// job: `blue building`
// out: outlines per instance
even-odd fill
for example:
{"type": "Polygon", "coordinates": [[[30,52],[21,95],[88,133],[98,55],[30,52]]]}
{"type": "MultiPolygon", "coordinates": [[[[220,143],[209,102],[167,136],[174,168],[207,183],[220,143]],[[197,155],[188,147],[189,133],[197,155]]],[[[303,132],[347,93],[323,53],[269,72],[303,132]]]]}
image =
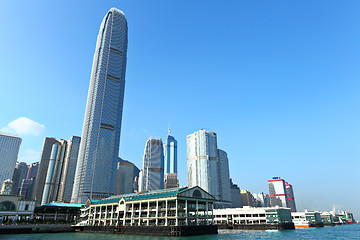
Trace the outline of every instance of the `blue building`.
{"type": "Polygon", "coordinates": [[[76,171],[74,186],[71,201],[74,203],[84,203],[88,199],[100,199],[108,197],[115,194],[115,189],[116,173],[119,151],[124,92],[127,54],[128,32],[127,21],[123,12],[113,7],[106,15],[101,24],[97,40],[92,69],[89,89],[79,153],[79,159],[76,171]]]}
{"type": "Polygon", "coordinates": [[[169,131],[168,135],[164,140],[163,147],[164,145],[164,174],[171,173],[176,173],[177,175],[177,142],[174,137],[170,135],[170,128],[169,131]]]}

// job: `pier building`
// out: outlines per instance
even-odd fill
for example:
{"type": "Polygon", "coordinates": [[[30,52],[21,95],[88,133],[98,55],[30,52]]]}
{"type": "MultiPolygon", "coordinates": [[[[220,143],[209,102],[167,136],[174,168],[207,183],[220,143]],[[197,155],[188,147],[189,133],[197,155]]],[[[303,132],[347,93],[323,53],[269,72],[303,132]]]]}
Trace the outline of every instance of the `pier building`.
{"type": "Polygon", "coordinates": [[[276,207],[261,207],[255,208],[246,206],[241,208],[214,209],[214,223],[221,228],[251,229],[294,229],[294,224],[292,223],[291,212],[290,208],[276,207]]]}
{"type": "Polygon", "coordinates": [[[81,214],[83,221],[83,225],[92,226],[175,226],[198,225],[213,225],[213,203],[216,201],[214,197],[199,187],[196,186],[191,188],[185,187],[152,191],[151,192],[127,194],[114,196],[100,200],[92,200],[90,199],[86,202],[81,214]]]}

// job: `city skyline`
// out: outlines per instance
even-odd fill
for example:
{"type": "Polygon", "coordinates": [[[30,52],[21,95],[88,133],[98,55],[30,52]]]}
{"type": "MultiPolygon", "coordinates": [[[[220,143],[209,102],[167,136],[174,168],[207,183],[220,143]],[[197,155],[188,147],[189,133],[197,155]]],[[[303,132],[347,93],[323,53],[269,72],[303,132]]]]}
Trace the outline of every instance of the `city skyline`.
{"type": "MultiPolygon", "coordinates": [[[[204,127],[220,135],[219,148],[227,150],[232,180],[243,189],[259,192],[268,190],[265,181],[276,174],[282,176],[294,186],[298,211],[305,208],[316,209],[328,209],[335,205],[347,208],[359,216],[358,210],[351,200],[330,195],[334,189],[343,188],[350,192],[352,186],[360,183],[355,171],[359,166],[359,115],[355,110],[359,101],[356,95],[359,88],[357,81],[358,71],[358,33],[354,30],[360,21],[354,11],[359,4],[354,1],[341,4],[330,3],[324,11],[325,2],[311,3],[312,8],[307,8],[305,3],[294,6],[288,3],[275,5],[269,3],[259,6],[254,3],[234,3],[233,9],[224,5],[208,5],[204,8],[197,2],[191,10],[184,4],[176,3],[176,9],[169,3],[159,7],[146,2],[141,8],[129,3],[119,1],[93,7],[88,6],[86,11],[78,16],[79,2],[71,9],[62,3],[54,9],[62,17],[43,22],[40,16],[49,14],[36,2],[32,6],[25,2],[18,9],[23,16],[5,27],[4,31],[8,38],[2,40],[4,58],[1,63],[3,67],[2,77],[6,91],[1,99],[4,103],[14,95],[18,96],[3,111],[0,128],[6,128],[17,132],[23,140],[19,160],[31,163],[39,160],[43,140],[45,136],[68,139],[73,135],[80,135],[92,56],[99,22],[107,10],[114,6],[124,11],[131,20],[129,66],[127,87],[123,129],[120,157],[141,166],[143,144],[149,136],[165,136],[167,124],[171,123],[174,135],[178,141],[178,167],[180,185],[186,185],[186,135],[204,127]],[[18,128],[16,124],[9,124],[21,116],[33,120],[32,136],[18,128]],[[334,174],[341,174],[336,184],[324,183],[321,189],[310,187],[313,180],[332,179],[334,174]],[[154,95],[161,95],[162,108],[146,108],[147,99],[153,99],[154,95]],[[325,175],[317,179],[305,171],[310,167],[325,175]],[[55,121],[53,116],[69,113],[73,116],[68,119],[62,118],[62,122],[55,121]],[[211,12],[219,12],[224,15],[215,21],[211,16],[211,12]],[[62,45],[56,49],[50,43],[58,38],[62,45]],[[185,20],[180,17],[180,9],[190,14],[185,20]],[[191,89],[201,89],[194,98],[190,95],[191,89]],[[19,66],[23,68],[26,76],[13,69],[19,66]],[[345,176],[338,172],[340,166],[348,171],[345,176]],[[41,63],[45,65],[43,74],[38,75],[41,63]],[[213,28],[220,29],[219,35],[213,35],[213,28]],[[64,99],[71,99],[72,104],[62,104],[64,99]],[[307,18],[303,19],[301,12],[307,12],[307,18]],[[219,96],[210,99],[210,92],[219,96]],[[57,31],[52,31],[49,25],[54,25],[57,31]],[[67,31],[71,32],[72,40],[66,35],[67,31]],[[208,117],[211,111],[215,113],[213,118],[208,117]],[[192,36],[191,41],[181,36],[192,36]],[[79,27],[84,27],[81,33],[77,33],[79,27]],[[54,91],[55,82],[61,82],[54,91]],[[71,18],[79,21],[72,25],[71,18]],[[305,194],[313,196],[314,201],[308,198],[305,194]],[[314,200],[324,197],[324,202],[314,200]],[[42,29],[47,29],[48,35],[44,34],[42,29]],[[19,55],[23,58],[15,62],[19,55]],[[164,97],[173,101],[163,101],[164,97]],[[235,169],[245,169],[238,173],[235,169]],[[22,34],[29,34],[26,39],[22,34]]],[[[6,23],[14,3],[2,3],[1,20],[6,23]]]]}

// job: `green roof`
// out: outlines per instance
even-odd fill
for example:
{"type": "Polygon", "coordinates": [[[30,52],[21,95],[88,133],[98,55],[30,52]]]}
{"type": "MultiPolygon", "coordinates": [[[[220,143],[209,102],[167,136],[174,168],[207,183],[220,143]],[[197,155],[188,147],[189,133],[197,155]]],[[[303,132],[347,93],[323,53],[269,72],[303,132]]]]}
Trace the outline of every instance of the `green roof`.
{"type": "Polygon", "coordinates": [[[155,198],[159,198],[175,196],[179,193],[184,191],[188,189],[188,187],[182,187],[178,188],[166,189],[151,191],[152,192],[137,193],[125,194],[113,196],[102,200],[90,200],[92,204],[102,204],[106,203],[119,202],[123,197],[126,201],[137,200],[142,200],[155,198]]]}
{"type": "Polygon", "coordinates": [[[74,208],[81,208],[83,204],[67,203],[57,202],[53,202],[51,203],[38,206],[41,208],[44,207],[57,207],[74,208]]]}

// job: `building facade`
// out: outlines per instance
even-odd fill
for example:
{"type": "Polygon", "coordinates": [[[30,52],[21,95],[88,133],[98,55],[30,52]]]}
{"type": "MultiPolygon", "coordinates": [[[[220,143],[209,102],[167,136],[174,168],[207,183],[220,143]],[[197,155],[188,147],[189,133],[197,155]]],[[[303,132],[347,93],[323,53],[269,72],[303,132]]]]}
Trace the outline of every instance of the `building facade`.
{"type": "Polygon", "coordinates": [[[55,201],[64,201],[69,202],[71,197],[74,182],[74,178],[77,162],[78,150],[79,152],[80,137],[73,136],[69,141],[63,139],[57,140],[54,138],[45,138],[41,160],[37,173],[33,189],[33,197],[36,201],[37,205],[43,205],[55,201]]]}
{"type": "Polygon", "coordinates": [[[262,208],[264,207],[257,208],[246,207],[242,208],[215,209],[214,210],[214,220],[215,224],[220,225],[230,225],[234,228],[255,229],[294,229],[294,224],[292,223],[291,210],[288,208],[282,208],[276,207],[262,208]],[[264,228],[255,227],[260,225],[264,228]],[[247,228],[243,226],[249,226],[247,228]],[[268,225],[268,227],[265,226],[268,225]],[[252,228],[249,227],[252,226],[252,228]]]}
{"type": "Polygon", "coordinates": [[[35,182],[33,190],[33,197],[35,200],[37,205],[40,205],[42,200],[43,192],[45,183],[45,179],[47,174],[50,158],[51,153],[52,149],[52,145],[57,141],[55,138],[47,137],[44,140],[44,141],[41,158],[39,164],[38,170],[36,176],[35,182]]]}
{"type": "Polygon", "coordinates": [[[187,226],[210,225],[213,223],[213,205],[215,198],[201,188],[197,187],[190,188],[186,187],[163,190],[158,190],[144,193],[120,195],[101,200],[88,200],[82,210],[81,216],[84,224],[92,226],[187,226]]]}
{"type": "Polygon", "coordinates": [[[241,208],[243,206],[241,200],[241,198],[240,189],[238,185],[233,183],[232,180],[233,179],[230,179],[230,183],[231,197],[231,203],[232,203],[231,207],[234,208],[241,208]]]}
{"type": "Polygon", "coordinates": [[[26,179],[28,171],[28,165],[24,162],[17,162],[15,166],[15,167],[12,179],[13,183],[14,183],[13,188],[13,193],[14,195],[18,195],[20,192],[21,185],[23,180],[26,179]]]}
{"type": "Polygon", "coordinates": [[[78,158],[79,151],[81,140],[81,138],[76,136],[72,136],[71,140],[67,141],[65,154],[63,162],[63,168],[62,166],[61,176],[57,201],[61,202],[65,201],[66,202],[70,202],[74,183],[76,169],[78,158]]]}
{"type": "Polygon", "coordinates": [[[248,206],[253,207],[254,205],[254,198],[250,191],[248,190],[241,190],[240,192],[242,205],[244,206],[248,206]]]}
{"type": "Polygon", "coordinates": [[[125,77],[127,54],[128,30],[127,23],[124,13],[113,7],[106,15],[101,24],[99,32],[94,56],[84,121],[80,148],[79,159],[76,171],[75,180],[71,201],[75,203],[84,203],[88,198],[97,199],[108,197],[115,194],[116,169],[119,150],[123,105],[125,82],[125,77]]]}
{"type": "Polygon", "coordinates": [[[135,190],[134,185],[135,187],[135,180],[139,175],[139,169],[132,163],[126,160],[119,158],[118,161],[117,165],[116,184],[115,194],[117,195],[122,194],[133,193],[135,190]]]}
{"type": "Polygon", "coordinates": [[[285,180],[284,180],[279,177],[273,177],[272,179],[268,180],[269,191],[270,197],[270,202],[271,206],[287,207],[289,206],[288,202],[288,198],[285,184],[285,180]]]}
{"type": "Polygon", "coordinates": [[[223,202],[227,202],[231,205],[231,193],[229,181],[230,180],[229,167],[229,163],[228,159],[227,154],[224,150],[218,149],[218,161],[219,165],[218,169],[219,173],[219,187],[220,197],[223,202]]]}
{"type": "Polygon", "coordinates": [[[0,172],[0,182],[2,182],[8,179],[12,179],[14,170],[17,160],[20,147],[22,140],[20,137],[8,134],[2,133],[0,133],[0,167],[1,165],[0,172]]]}
{"type": "Polygon", "coordinates": [[[151,191],[160,189],[164,189],[164,161],[163,146],[161,138],[149,138],[146,143],[143,160],[143,167],[141,173],[139,177],[139,192],[147,191],[151,191]]]}
{"type": "Polygon", "coordinates": [[[200,130],[187,136],[187,178],[189,187],[199,186],[212,195],[218,200],[221,200],[220,192],[219,177],[219,171],[217,142],[217,138],[216,133],[207,131],[204,129],[200,130]]]}
{"type": "Polygon", "coordinates": [[[39,162],[35,162],[35,163],[30,164],[28,168],[28,172],[26,178],[27,179],[29,179],[34,178],[35,180],[39,166],[39,162]]]}
{"type": "Polygon", "coordinates": [[[167,173],[165,176],[165,181],[164,185],[165,189],[174,188],[175,188],[179,187],[179,183],[178,178],[176,173],[167,173]]]}
{"type": "Polygon", "coordinates": [[[30,220],[33,218],[33,214],[35,207],[35,201],[31,201],[23,200],[17,195],[12,195],[13,189],[12,191],[13,182],[9,179],[2,182],[0,194],[0,224],[5,223],[14,223],[18,220],[30,220]]]}
{"type": "Polygon", "coordinates": [[[293,211],[291,212],[295,212],[297,211],[296,208],[295,200],[294,196],[293,189],[292,185],[287,182],[285,182],[287,198],[288,200],[288,207],[293,211]]]}
{"type": "Polygon", "coordinates": [[[261,205],[261,207],[270,207],[270,198],[269,194],[263,193],[264,192],[257,194],[257,198],[261,205]]]}
{"type": "Polygon", "coordinates": [[[164,145],[164,174],[171,173],[176,173],[177,175],[177,142],[174,137],[170,135],[170,129],[168,135],[164,140],[163,147],[164,145]]]}

